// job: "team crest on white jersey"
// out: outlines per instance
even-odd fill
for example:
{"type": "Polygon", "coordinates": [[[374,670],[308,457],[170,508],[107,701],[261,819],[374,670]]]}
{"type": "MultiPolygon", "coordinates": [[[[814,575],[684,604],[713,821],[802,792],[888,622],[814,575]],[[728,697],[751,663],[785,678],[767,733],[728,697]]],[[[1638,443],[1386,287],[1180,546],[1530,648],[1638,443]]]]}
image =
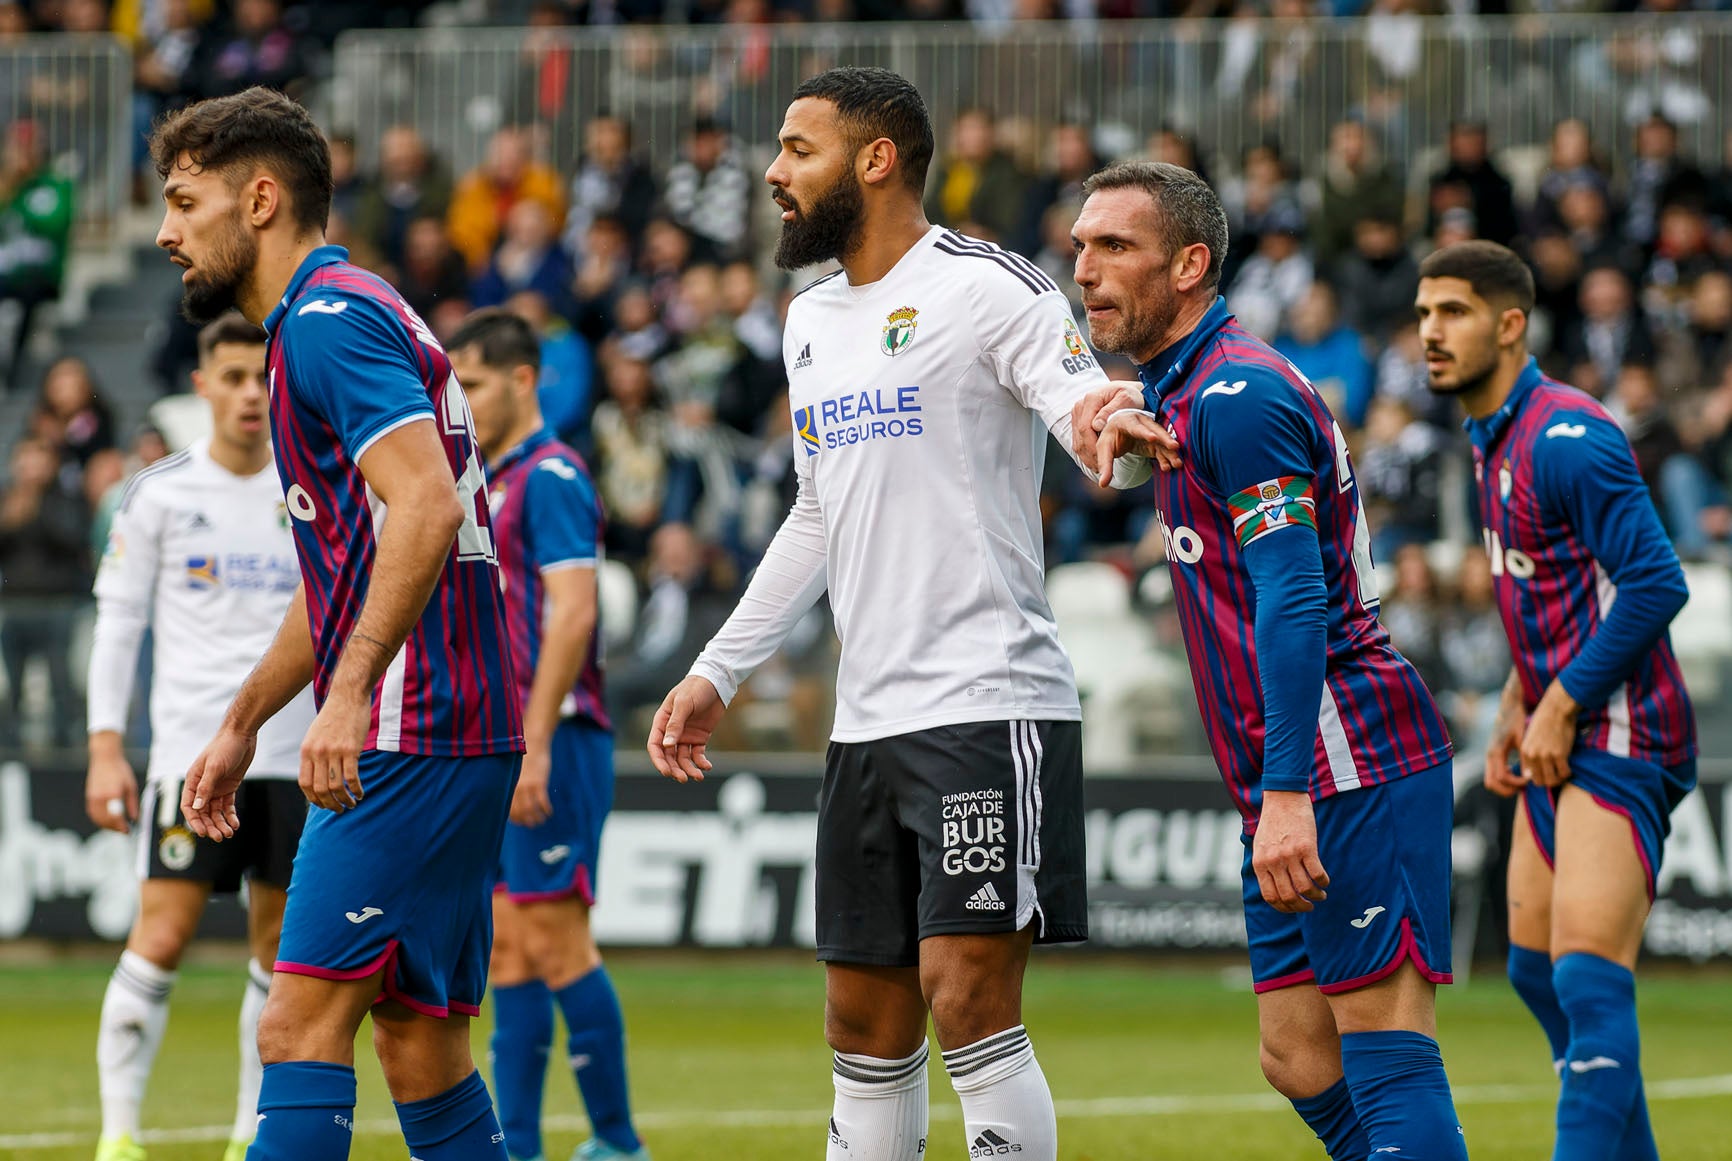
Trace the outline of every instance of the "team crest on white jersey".
{"type": "Polygon", "coordinates": [[[918,309],[911,307],[901,307],[889,313],[881,337],[881,351],[888,356],[895,356],[904,352],[914,341],[917,325],[918,309]]]}

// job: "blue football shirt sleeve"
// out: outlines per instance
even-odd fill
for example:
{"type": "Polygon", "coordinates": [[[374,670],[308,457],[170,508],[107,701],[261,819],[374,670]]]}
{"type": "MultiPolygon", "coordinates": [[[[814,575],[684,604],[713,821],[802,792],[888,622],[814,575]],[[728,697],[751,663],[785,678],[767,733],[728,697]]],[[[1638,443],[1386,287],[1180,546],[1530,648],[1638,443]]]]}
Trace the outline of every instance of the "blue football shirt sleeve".
{"type": "Polygon", "coordinates": [[[360,295],[318,292],[295,306],[285,324],[283,347],[291,388],[331,425],[350,460],[356,460],[381,436],[411,420],[433,416],[433,406],[423,379],[421,361],[427,353],[415,349],[420,340],[411,334],[407,319],[394,315],[386,304],[360,295]]]}
{"type": "Polygon", "coordinates": [[[1627,440],[1615,424],[1600,415],[1561,412],[1541,435],[1533,451],[1536,484],[1548,509],[1562,512],[1617,591],[1610,607],[1583,649],[1557,676],[1565,691],[1585,709],[1600,708],[1658,643],[1689,597],[1682,567],[1639,472],[1627,440]]]}
{"type": "Polygon", "coordinates": [[[1227,502],[1233,516],[1235,534],[1257,598],[1253,629],[1265,728],[1261,789],[1265,791],[1309,791],[1327,660],[1327,594],[1316,521],[1316,427],[1293,387],[1265,368],[1227,368],[1215,373],[1216,381],[1202,390],[1192,408],[1191,453],[1227,502]]]}
{"type": "Polygon", "coordinates": [[[562,456],[551,456],[539,462],[525,478],[524,519],[529,563],[540,573],[566,568],[596,566],[598,555],[599,511],[595,491],[583,472],[562,456]]]}

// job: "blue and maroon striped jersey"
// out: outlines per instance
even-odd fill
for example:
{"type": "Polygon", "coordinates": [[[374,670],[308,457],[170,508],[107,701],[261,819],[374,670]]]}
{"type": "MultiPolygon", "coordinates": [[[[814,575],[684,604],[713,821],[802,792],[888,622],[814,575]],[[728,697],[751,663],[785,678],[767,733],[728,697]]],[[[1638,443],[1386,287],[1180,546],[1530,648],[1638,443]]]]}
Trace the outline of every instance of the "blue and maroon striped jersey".
{"type": "Polygon", "coordinates": [[[1183,467],[1154,475],[1156,503],[1197,698],[1214,757],[1249,830],[1260,812],[1265,741],[1265,711],[1255,640],[1257,598],[1244,550],[1262,538],[1300,527],[1319,538],[1327,603],[1325,680],[1319,706],[1309,785],[1313,800],[1432,769],[1450,756],[1451,746],[1442,717],[1414,668],[1392,646],[1377,616],[1379,601],[1367,527],[1344,438],[1321,397],[1290,362],[1238,325],[1218,299],[1193,333],[1142,369],[1147,406],[1180,442],[1183,467]]]}
{"type": "Polygon", "coordinates": [[[1583,707],[1578,716],[1578,745],[1673,767],[1697,753],[1693,709],[1662,619],[1620,664],[1618,645],[1604,639],[1598,651],[1589,644],[1601,631],[1622,587],[1631,601],[1640,588],[1683,589],[1682,568],[1642,480],[1626,436],[1601,405],[1581,390],[1547,378],[1531,360],[1499,412],[1466,425],[1473,439],[1475,480],[1497,599],[1528,708],[1534,707],[1555,678],[1583,707]]]}
{"type": "Polygon", "coordinates": [[[266,322],[274,449],[302,572],[315,659],[314,693],[321,705],[369,590],[385,509],[357,465],[375,441],[409,422],[433,420],[465,508],[465,519],[425,609],[376,689],[367,748],[432,756],[465,757],[523,750],[521,715],[507,643],[505,613],[484,490],[485,476],[476,449],[467,402],[435,337],[399,295],[379,277],[348,264],[345,249],[324,245],[308,254],[266,322]]]}
{"type": "MultiPolygon", "coordinates": [[[[544,574],[566,568],[597,568],[604,521],[598,495],[581,457],[544,427],[504,454],[490,468],[489,500],[506,597],[507,626],[521,702],[527,706],[541,652],[544,617],[544,574]]],[[[561,717],[581,717],[603,729],[611,728],[604,706],[599,608],[587,655],[574,687],[561,706],[561,717]]]]}

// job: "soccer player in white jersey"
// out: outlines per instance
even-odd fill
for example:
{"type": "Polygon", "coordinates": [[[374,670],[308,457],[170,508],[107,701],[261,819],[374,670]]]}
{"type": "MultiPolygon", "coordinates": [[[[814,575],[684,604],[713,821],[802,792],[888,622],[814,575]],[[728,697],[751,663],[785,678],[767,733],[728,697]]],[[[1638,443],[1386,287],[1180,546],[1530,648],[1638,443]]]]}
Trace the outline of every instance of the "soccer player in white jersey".
{"type": "Polygon", "coordinates": [[[139,1107],[163,1036],[177,967],[212,893],[235,892],[246,875],[250,961],[240,1020],[240,1088],[229,1158],[238,1161],[253,1135],[260,1078],[257,1027],[274,964],[287,884],[308,806],[297,784],[300,742],[314,716],[310,692],[299,696],[260,732],[257,758],[241,793],[251,823],[240,841],[221,845],[193,836],[179,815],[180,779],[275,634],[300,577],[269,439],[265,333],[234,313],[203,328],[193,384],[211,408],[212,434],[135,476],[118,510],[95,586],[99,609],[89,671],[87,810],[96,825],[124,833],[138,824],[140,910],[105,995],[97,1044],[103,1126],[96,1161],[138,1161],[139,1107]],[[141,638],[147,626],[153,631],[152,742],[143,800],[122,744],[141,638]]]}
{"type": "MultiPolygon", "coordinates": [[[[830,1161],[918,1161],[927,1142],[927,1011],[962,1105],[969,1156],[1054,1161],[1058,1139],[1052,1098],[1021,1020],[1021,982],[1032,943],[1075,942],[1087,937],[1079,705],[1074,679],[1046,600],[1038,493],[1049,430],[1069,450],[1072,406],[1108,382],[1080,337],[1063,293],[1027,260],[927,223],[920,205],[933,139],[925,104],[909,81],[880,69],[837,68],[803,83],[788,110],[767,180],[784,212],[776,263],[789,270],[836,258],[843,269],[811,285],[792,302],[784,335],[799,495],[735,612],[659,709],[648,746],[658,770],[683,782],[709,768],[705,745],[738,686],[827,588],[841,643],[835,723],[820,800],[816,889],[818,958],[827,964],[826,1039],[835,1052],[830,1161]]],[[[1148,478],[1145,460],[1119,468],[1122,487],[1148,478]]]]}

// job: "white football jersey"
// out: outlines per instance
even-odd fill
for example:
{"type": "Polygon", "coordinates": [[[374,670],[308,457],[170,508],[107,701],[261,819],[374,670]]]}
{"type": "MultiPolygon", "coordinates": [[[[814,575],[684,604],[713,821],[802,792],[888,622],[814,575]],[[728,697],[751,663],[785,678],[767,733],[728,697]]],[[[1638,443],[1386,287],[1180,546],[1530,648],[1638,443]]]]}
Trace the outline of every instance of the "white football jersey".
{"type": "Polygon", "coordinates": [[[1039,495],[1049,430],[1068,450],[1072,405],[1107,380],[1081,337],[1064,294],[1032,263],[992,245],[934,226],[878,283],[854,287],[842,272],[818,281],[792,300],[784,333],[800,496],[737,611],[693,667],[729,699],[744,675],[781,643],[789,609],[795,618],[827,588],[841,645],[833,739],[863,741],[959,722],[1014,719],[1077,720],[1081,715],[1074,677],[1047,601],[1039,495]]]}
{"type": "MultiPolygon", "coordinates": [[[[136,646],[126,649],[127,626],[149,624],[154,638],[149,776],[153,780],[183,777],[195,756],[215,734],[235,694],[273,640],[301,577],[280,481],[274,465],[250,477],[238,477],[211,459],[208,440],[202,440],[139,473],[129,484],[114,520],[94,587],[98,605],[97,649],[92,652],[89,729],[124,731],[136,646]]],[[[315,715],[310,686],[261,728],[249,776],[297,778],[300,744],[315,715]]]]}

